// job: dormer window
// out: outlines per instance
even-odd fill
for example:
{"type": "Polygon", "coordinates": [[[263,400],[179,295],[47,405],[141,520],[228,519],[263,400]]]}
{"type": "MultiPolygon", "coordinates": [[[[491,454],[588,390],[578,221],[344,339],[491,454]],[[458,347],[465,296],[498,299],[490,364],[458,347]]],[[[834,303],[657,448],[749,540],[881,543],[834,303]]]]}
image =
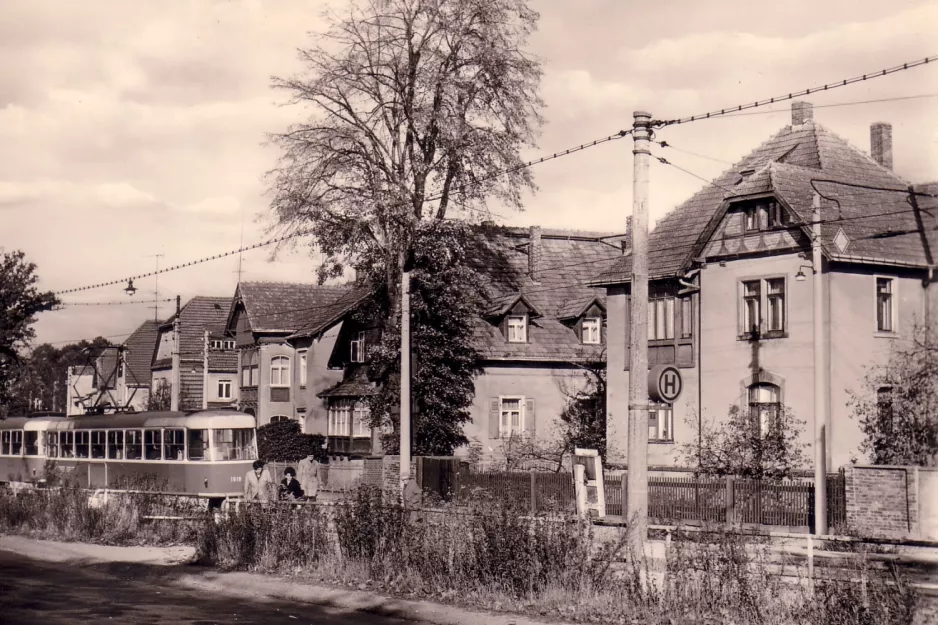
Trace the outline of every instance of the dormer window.
{"type": "Polygon", "coordinates": [[[788,216],[779,204],[773,200],[769,200],[750,205],[744,209],[745,229],[748,232],[754,232],[784,227],[788,224],[788,216]]]}
{"type": "Polygon", "coordinates": [[[365,362],[365,351],[366,347],[365,342],[365,332],[357,332],[354,336],[350,343],[350,362],[355,363],[361,363],[365,362]]]}
{"type": "Polygon", "coordinates": [[[601,318],[597,317],[588,317],[583,319],[581,329],[582,343],[594,345],[601,343],[601,318]]]}
{"type": "Polygon", "coordinates": [[[507,319],[507,332],[508,342],[515,343],[523,343],[527,342],[527,315],[510,315],[507,319]]]}

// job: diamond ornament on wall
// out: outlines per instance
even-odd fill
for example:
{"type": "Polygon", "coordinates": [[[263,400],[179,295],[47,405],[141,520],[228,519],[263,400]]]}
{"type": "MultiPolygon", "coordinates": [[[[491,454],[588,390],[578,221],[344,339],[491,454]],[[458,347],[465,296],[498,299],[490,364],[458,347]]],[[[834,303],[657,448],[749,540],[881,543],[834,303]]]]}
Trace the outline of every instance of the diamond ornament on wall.
{"type": "Polygon", "coordinates": [[[833,240],[834,244],[840,253],[844,253],[848,246],[850,242],[849,238],[847,236],[844,232],[842,228],[839,228],[833,240]]]}

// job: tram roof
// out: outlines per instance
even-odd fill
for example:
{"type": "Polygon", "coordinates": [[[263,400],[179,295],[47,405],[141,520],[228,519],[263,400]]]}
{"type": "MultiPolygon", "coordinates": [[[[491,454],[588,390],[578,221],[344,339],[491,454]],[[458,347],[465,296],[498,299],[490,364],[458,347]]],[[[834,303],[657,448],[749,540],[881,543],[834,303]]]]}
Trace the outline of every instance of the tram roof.
{"type": "Polygon", "coordinates": [[[254,428],[256,424],[254,417],[245,413],[228,410],[206,410],[188,414],[183,412],[148,412],[101,415],[89,415],[69,418],[59,417],[47,417],[35,418],[15,417],[0,421],[0,430],[23,429],[29,431],[64,431],[80,429],[112,429],[133,428],[184,427],[192,429],[221,429],[254,428]]]}

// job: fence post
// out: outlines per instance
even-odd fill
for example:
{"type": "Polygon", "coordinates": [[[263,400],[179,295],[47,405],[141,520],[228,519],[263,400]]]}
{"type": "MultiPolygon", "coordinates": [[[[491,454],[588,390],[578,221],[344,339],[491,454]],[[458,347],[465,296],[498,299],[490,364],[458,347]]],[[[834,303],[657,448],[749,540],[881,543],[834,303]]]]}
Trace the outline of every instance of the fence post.
{"type": "Polygon", "coordinates": [[[536,472],[532,469],[530,472],[530,511],[532,516],[536,515],[537,509],[536,481],[536,472]]]}
{"type": "Polygon", "coordinates": [[[734,524],[736,515],[735,512],[735,485],[733,476],[726,476],[726,524],[734,524]]]}

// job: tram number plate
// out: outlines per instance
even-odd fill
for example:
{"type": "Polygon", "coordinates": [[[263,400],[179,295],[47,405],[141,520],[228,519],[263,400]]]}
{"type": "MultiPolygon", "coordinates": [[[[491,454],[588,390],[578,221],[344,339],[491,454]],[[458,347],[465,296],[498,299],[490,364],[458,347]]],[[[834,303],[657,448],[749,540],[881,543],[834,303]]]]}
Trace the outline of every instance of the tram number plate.
{"type": "Polygon", "coordinates": [[[240,476],[231,476],[231,478],[230,478],[232,483],[238,483],[242,482],[242,477],[240,476]]]}

